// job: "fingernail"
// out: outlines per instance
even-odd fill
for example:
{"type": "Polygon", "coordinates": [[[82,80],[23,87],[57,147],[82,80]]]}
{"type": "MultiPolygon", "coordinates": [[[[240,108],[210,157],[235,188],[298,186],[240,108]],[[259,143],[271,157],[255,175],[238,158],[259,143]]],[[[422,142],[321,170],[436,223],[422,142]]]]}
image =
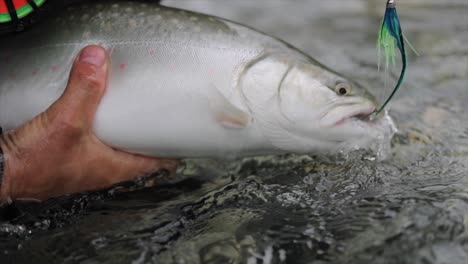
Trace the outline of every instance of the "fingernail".
{"type": "Polygon", "coordinates": [[[106,57],[106,55],[104,49],[100,47],[96,46],[89,46],[85,48],[84,48],[81,53],[79,57],[79,61],[82,62],[88,63],[99,67],[103,65],[105,61],[106,57]]]}

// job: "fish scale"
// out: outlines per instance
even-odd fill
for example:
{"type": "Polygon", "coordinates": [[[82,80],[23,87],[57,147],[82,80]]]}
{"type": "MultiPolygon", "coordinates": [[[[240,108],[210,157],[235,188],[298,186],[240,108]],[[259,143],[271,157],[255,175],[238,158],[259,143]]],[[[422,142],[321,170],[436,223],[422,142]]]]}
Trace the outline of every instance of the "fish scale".
{"type": "Polygon", "coordinates": [[[96,135],[104,142],[114,147],[131,152],[160,157],[230,157],[291,152],[310,152],[333,148],[349,140],[366,138],[374,129],[365,122],[351,117],[374,110],[374,106],[363,89],[353,86],[353,96],[341,97],[335,93],[336,82],[350,82],[285,42],[234,22],[215,17],[157,5],[124,1],[109,1],[73,6],[64,11],[60,16],[0,42],[0,80],[7,80],[0,83],[0,124],[7,129],[13,129],[47,109],[63,92],[72,62],[80,49],[89,44],[100,44],[108,50],[112,59],[111,74],[106,92],[97,111],[93,128],[96,135]],[[336,127],[331,124],[350,119],[342,127],[336,127]],[[325,113],[330,115],[319,117],[318,113],[325,113]],[[281,97],[294,99],[282,101],[281,97]]]}

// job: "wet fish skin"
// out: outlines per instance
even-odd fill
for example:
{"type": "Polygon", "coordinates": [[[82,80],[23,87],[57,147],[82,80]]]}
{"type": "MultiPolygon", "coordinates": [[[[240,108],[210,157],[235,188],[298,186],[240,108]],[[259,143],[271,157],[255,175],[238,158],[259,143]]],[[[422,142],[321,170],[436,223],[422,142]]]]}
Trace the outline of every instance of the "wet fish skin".
{"type": "Polygon", "coordinates": [[[7,129],[13,129],[46,109],[60,96],[64,89],[72,61],[81,48],[89,44],[101,44],[109,50],[112,60],[112,71],[107,91],[97,111],[94,126],[95,134],[107,144],[132,152],[161,157],[228,157],[287,152],[305,153],[333,149],[351,140],[364,140],[371,134],[372,128],[367,123],[350,117],[373,111],[374,106],[363,89],[354,85],[352,96],[338,96],[334,89],[338,82],[352,83],[286,43],[236,23],[219,18],[187,11],[154,5],[127,1],[110,1],[71,7],[57,18],[44,22],[29,31],[0,41],[0,124],[7,129]]]}

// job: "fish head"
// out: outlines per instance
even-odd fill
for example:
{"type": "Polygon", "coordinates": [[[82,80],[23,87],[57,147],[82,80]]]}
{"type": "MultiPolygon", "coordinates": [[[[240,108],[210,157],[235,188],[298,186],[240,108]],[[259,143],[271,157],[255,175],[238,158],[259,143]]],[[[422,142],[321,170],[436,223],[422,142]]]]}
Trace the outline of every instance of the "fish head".
{"type": "Polygon", "coordinates": [[[364,87],[311,59],[307,59],[282,56],[273,56],[261,60],[251,67],[251,83],[261,87],[250,92],[250,99],[257,97],[255,101],[258,105],[252,107],[263,131],[274,145],[286,151],[309,153],[315,150],[329,150],[355,143],[360,146],[376,133],[375,121],[370,118],[376,109],[376,101],[364,87]]]}
{"type": "Polygon", "coordinates": [[[298,130],[314,132],[317,130],[321,131],[328,135],[331,133],[337,138],[341,137],[344,141],[351,136],[359,136],[365,134],[370,124],[370,115],[375,112],[376,108],[375,100],[369,92],[357,83],[346,78],[328,69],[323,66],[310,63],[296,63],[294,66],[290,67],[283,79],[278,92],[279,104],[279,108],[282,115],[298,130]]]}

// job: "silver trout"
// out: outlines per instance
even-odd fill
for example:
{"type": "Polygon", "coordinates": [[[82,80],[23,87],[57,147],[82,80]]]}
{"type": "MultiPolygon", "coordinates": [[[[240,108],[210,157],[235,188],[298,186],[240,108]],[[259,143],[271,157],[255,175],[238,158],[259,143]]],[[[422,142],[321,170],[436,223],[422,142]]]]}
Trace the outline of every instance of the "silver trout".
{"type": "Polygon", "coordinates": [[[376,109],[372,98],[362,87],[322,65],[304,53],[280,40],[242,25],[217,17],[145,3],[127,1],[107,2],[71,6],[58,17],[43,22],[23,33],[5,37],[0,41],[0,125],[7,129],[14,129],[49,107],[64,91],[73,59],[82,48],[89,44],[98,44],[108,48],[112,61],[112,68],[107,90],[96,113],[93,128],[98,138],[113,147],[135,153],[160,157],[230,157],[291,152],[304,153],[335,150],[349,143],[368,140],[377,128],[366,117],[376,109]]]}

